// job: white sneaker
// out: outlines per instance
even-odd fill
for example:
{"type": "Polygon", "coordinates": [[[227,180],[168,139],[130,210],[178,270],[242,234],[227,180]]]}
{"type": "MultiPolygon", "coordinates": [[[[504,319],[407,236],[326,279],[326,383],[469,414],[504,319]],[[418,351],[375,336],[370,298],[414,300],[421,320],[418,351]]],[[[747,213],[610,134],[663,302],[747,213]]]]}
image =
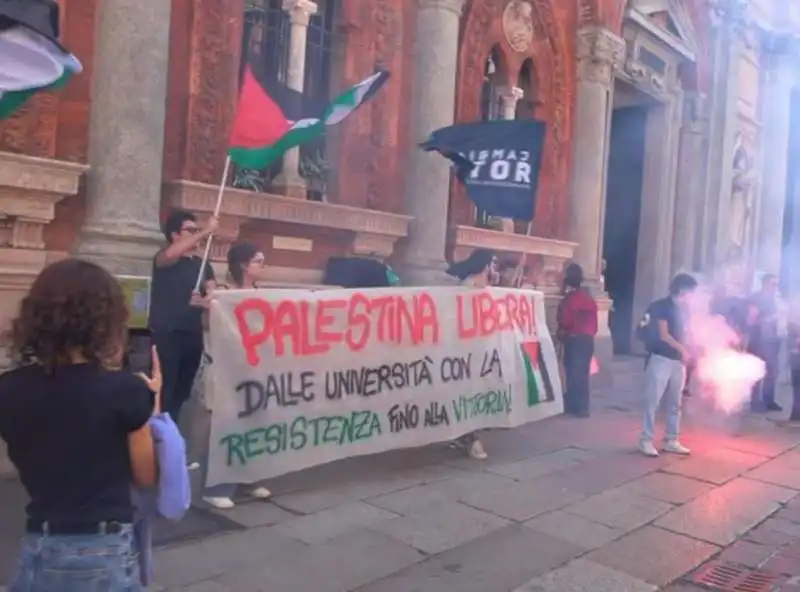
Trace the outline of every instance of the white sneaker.
{"type": "Polygon", "coordinates": [[[190,471],[194,471],[199,469],[201,465],[197,462],[191,462],[187,464],[187,469],[190,471]]]}
{"type": "Polygon", "coordinates": [[[672,440],[665,443],[663,451],[675,454],[682,455],[690,455],[692,450],[682,445],[678,440],[672,440]]]}
{"type": "Polygon", "coordinates": [[[471,458],[478,460],[484,460],[488,458],[488,455],[485,450],[480,440],[474,440],[471,444],[468,449],[468,453],[471,458]]]}
{"type": "Polygon", "coordinates": [[[651,441],[647,441],[641,440],[638,447],[640,452],[646,456],[654,458],[659,456],[659,453],[651,441]]]}
{"type": "Polygon", "coordinates": [[[260,500],[266,500],[270,498],[272,494],[270,490],[264,487],[255,487],[250,491],[250,495],[254,498],[260,500]]]}
{"type": "Polygon", "coordinates": [[[214,507],[218,509],[230,509],[236,506],[231,498],[225,497],[203,497],[203,501],[214,507]]]}

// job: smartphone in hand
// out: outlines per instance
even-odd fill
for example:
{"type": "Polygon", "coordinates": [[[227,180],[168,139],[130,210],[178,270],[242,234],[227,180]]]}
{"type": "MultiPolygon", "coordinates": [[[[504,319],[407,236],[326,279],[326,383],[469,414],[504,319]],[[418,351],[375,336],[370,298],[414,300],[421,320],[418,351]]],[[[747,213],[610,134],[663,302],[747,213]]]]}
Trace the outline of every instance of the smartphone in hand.
{"type": "Polygon", "coordinates": [[[131,329],[129,332],[128,347],[123,368],[135,374],[142,373],[148,376],[152,374],[153,367],[152,350],[152,338],[149,330],[145,329],[131,329]]]}

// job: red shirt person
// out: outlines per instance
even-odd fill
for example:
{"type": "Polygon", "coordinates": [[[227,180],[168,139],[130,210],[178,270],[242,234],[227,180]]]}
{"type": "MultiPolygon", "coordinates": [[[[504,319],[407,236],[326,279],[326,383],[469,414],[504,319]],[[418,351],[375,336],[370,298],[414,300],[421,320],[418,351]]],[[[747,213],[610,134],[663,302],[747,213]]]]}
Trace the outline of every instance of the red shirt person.
{"type": "Polygon", "coordinates": [[[598,308],[595,300],[583,285],[583,272],[580,266],[573,263],[568,266],[565,272],[564,287],[564,296],[559,306],[557,317],[558,335],[564,346],[564,370],[565,378],[564,407],[566,413],[580,417],[589,417],[590,378],[595,336],[598,329],[598,308]]]}

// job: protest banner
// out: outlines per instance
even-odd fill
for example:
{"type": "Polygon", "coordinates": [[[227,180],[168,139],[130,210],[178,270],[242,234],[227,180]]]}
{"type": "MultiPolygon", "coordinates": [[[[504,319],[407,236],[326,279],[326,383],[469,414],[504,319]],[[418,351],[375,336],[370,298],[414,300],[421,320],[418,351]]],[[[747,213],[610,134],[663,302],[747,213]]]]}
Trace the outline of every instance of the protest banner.
{"type": "Polygon", "coordinates": [[[250,483],[343,458],[446,441],[479,429],[514,427],[563,412],[563,397],[554,347],[546,325],[543,294],[528,290],[502,289],[396,287],[366,290],[236,290],[220,292],[210,311],[210,347],[213,360],[206,377],[212,411],[208,484],[250,483]]]}

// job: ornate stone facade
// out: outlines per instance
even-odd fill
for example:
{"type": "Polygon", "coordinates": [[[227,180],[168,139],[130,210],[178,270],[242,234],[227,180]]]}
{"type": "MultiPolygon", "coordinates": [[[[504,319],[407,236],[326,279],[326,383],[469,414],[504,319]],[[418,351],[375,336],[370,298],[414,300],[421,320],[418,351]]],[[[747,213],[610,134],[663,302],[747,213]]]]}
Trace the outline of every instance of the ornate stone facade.
{"type": "MultiPolygon", "coordinates": [[[[392,258],[408,267],[442,266],[446,258],[488,245],[511,257],[528,256],[555,269],[571,258],[580,261],[592,276],[600,274],[610,118],[615,104],[615,86],[621,81],[647,94],[662,107],[648,125],[660,131],[662,143],[649,151],[649,167],[662,173],[649,179],[660,196],[644,219],[693,216],[689,240],[673,240],[672,222],[654,229],[650,254],[667,277],[676,267],[709,268],[726,258],[732,220],[736,217],[733,162],[735,137],[743,133],[754,169],[750,234],[746,257],[758,256],[760,266],[774,266],[778,246],[765,238],[780,216],[783,193],[781,151],[786,142],[787,93],[795,86],[793,34],[769,35],[778,25],[798,29],[781,0],[408,0],[327,0],[326,9],[334,9],[331,94],[384,67],[392,72],[390,83],[354,117],[328,134],[326,150],[335,172],[327,184],[326,203],[307,202],[291,205],[273,191],[255,196],[233,191],[222,208],[224,233],[212,254],[219,261],[229,243],[242,237],[260,244],[281,270],[295,269],[298,277],[313,279],[331,253],[354,252],[392,258]],[[473,206],[449,174],[446,161],[415,147],[435,126],[480,118],[486,59],[493,51],[498,58],[496,87],[504,88],[502,116],[515,117],[517,101],[548,126],[532,237],[475,228],[473,206]],[[668,65],[669,72],[657,72],[642,56],[646,50],[668,65]]],[[[124,17],[114,17],[100,1],[62,2],[65,39],[86,68],[60,95],[42,94],[17,116],[0,125],[0,151],[42,158],[56,171],[73,162],[88,167],[84,182],[52,201],[53,220],[42,226],[40,251],[56,253],[112,251],[108,264],[119,271],[138,257],[146,270],[145,252],[154,249],[159,214],[174,204],[191,205],[208,214],[209,188],[220,182],[241,70],[245,6],[257,6],[257,0],[172,0],[157,13],[132,0],[108,0],[124,17]],[[127,86],[114,76],[111,61],[137,58],[138,47],[160,65],[141,72],[141,85],[127,86]]],[[[309,0],[285,3],[297,18],[287,26],[302,27],[314,12],[309,0]]],[[[559,281],[556,273],[548,275],[548,290],[559,281]]],[[[648,279],[660,290],[662,277],[648,279]]]]}

